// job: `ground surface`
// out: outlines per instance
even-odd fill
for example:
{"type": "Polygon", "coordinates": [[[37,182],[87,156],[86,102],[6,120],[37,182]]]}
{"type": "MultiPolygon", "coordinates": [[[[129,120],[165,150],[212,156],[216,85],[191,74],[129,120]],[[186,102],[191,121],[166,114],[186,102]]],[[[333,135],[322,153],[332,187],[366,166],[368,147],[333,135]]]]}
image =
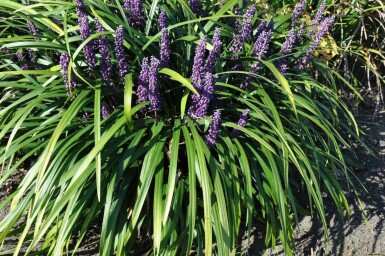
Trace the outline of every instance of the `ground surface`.
{"type": "MultiPolygon", "coordinates": [[[[294,255],[305,255],[316,256],[329,255],[348,256],[352,255],[361,256],[385,256],[385,110],[381,110],[373,119],[372,113],[360,114],[357,118],[357,122],[366,134],[365,138],[366,142],[374,148],[378,156],[374,157],[368,154],[367,150],[360,148],[357,149],[357,156],[364,168],[354,172],[367,190],[367,192],[362,187],[357,186],[359,194],[366,216],[366,223],[360,210],[357,202],[353,193],[349,191],[346,185],[343,187],[346,188],[348,200],[351,206],[351,217],[349,221],[344,222],[341,218],[338,212],[330,198],[325,198],[328,225],[329,241],[325,243],[324,230],[320,222],[309,217],[305,217],[300,221],[300,225],[296,229],[296,237],[297,247],[294,255]]],[[[267,250],[266,255],[277,256],[285,255],[281,246],[277,246],[274,250],[267,250]]],[[[249,255],[260,255],[259,246],[254,244],[259,241],[254,241],[254,243],[249,251],[249,255]]]]}

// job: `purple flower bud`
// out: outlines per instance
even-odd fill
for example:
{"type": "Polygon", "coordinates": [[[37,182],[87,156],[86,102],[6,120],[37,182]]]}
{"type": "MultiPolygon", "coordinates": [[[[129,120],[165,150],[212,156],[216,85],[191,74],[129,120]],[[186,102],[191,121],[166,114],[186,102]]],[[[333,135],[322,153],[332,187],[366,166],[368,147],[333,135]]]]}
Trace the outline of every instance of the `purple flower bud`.
{"type": "Polygon", "coordinates": [[[240,34],[243,42],[244,42],[249,39],[250,35],[251,37],[252,27],[252,21],[256,11],[256,8],[254,4],[253,6],[249,7],[246,11],[245,17],[243,19],[242,24],[242,28],[240,34]]]}
{"type": "Polygon", "coordinates": [[[27,48],[26,49],[28,52],[28,57],[31,62],[35,62],[36,58],[33,51],[31,50],[33,49],[27,48]]]}
{"type": "Polygon", "coordinates": [[[298,31],[297,30],[296,38],[296,42],[298,42],[302,40],[304,29],[304,23],[302,23],[298,31]]]}
{"type": "Polygon", "coordinates": [[[200,118],[202,118],[207,115],[207,112],[209,108],[210,103],[213,98],[215,81],[214,77],[210,72],[206,72],[205,76],[204,77],[204,85],[201,91],[201,93],[198,102],[194,103],[194,101],[189,111],[190,112],[190,116],[195,119],[200,118]]]}
{"type": "Polygon", "coordinates": [[[280,54],[283,55],[287,55],[291,53],[292,51],[292,49],[296,41],[296,37],[295,32],[293,27],[289,32],[288,36],[286,40],[282,45],[280,50],[280,54]]]}
{"type": "Polygon", "coordinates": [[[40,34],[40,31],[36,28],[35,24],[29,21],[27,21],[28,27],[30,31],[32,34],[32,35],[37,36],[41,35],[40,34]]]}
{"type": "Polygon", "coordinates": [[[138,27],[140,26],[142,21],[144,21],[143,6],[142,7],[143,1],[141,0],[124,0],[123,4],[124,8],[128,13],[129,11],[129,16],[127,17],[130,24],[130,25],[138,27]]]}
{"type": "Polygon", "coordinates": [[[323,0],[318,9],[316,13],[315,17],[312,21],[312,25],[316,25],[320,24],[321,21],[325,10],[326,8],[326,0],[323,0]]]}
{"type": "Polygon", "coordinates": [[[206,140],[206,144],[210,147],[214,146],[216,142],[217,138],[219,134],[219,124],[221,120],[221,114],[220,110],[216,110],[213,115],[211,123],[206,140]]]}
{"type": "Polygon", "coordinates": [[[104,119],[108,117],[111,113],[111,109],[110,108],[105,100],[102,101],[101,111],[102,119],[104,119]]]}
{"type": "MultiPolygon", "coordinates": [[[[238,19],[235,19],[234,23],[234,27],[235,31],[240,31],[241,27],[241,25],[238,19]]],[[[237,7],[239,6],[235,7],[233,12],[234,12],[235,15],[241,15],[241,11],[239,7],[237,7]]]]}
{"type": "Polygon", "coordinates": [[[115,47],[115,54],[118,65],[119,76],[122,81],[124,80],[125,75],[129,73],[128,63],[126,59],[126,53],[123,44],[124,37],[123,30],[123,26],[118,26],[116,30],[115,47]]]}
{"type": "MultiPolygon", "coordinates": [[[[248,115],[250,111],[251,110],[247,109],[243,111],[237,124],[242,127],[245,127],[248,117],[248,115]]],[[[238,137],[240,135],[240,131],[238,129],[234,129],[232,133],[234,137],[238,137]]]]}
{"type": "MultiPolygon", "coordinates": [[[[113,86],[113,82],[111,81],[112,69],[111,57],[109,53],[109,46],[107,38],[105,35],[102,35],[98,41],[99,45],[98,46],[101,57],[100,62],[100,68],[102,77],[104,81],[104,84],[109,86],[113,86]]],[[[98,33],[99,32],[103,32],[104,30],[103,26],[100,23],[96,17],[94,21],[98,33]]]]}
{"type": "Polygon", "coordinates": [[[84,10],[85,6],[84,2],[82,1],[84,0],[74,0],[76,5],[77,6],[80,8],[76,8],[76,12],[79,18],[85,16],[84,10]]]}
{"type": "MultiPolygon", "coordinates": [[[[233,40],[229,50],[232,53],[240,52],[242,49],[243,45],[246,40],[248,40],[251,35],[252,29],[252,20],[255,14],[256,8],[255,6],[250,6],[246,11],[245,17],[243,18],[242,23],[242,27],[240,30],[239,34],[237,34],[233,40]]],[[[234,60],[240,58],[237,56],[233,56],[232,59],[234,60]]]]}
{"type": "Polygon", "coordinates": [[[159,16],[159,20],[160,28],[162,29],[167,28],[167,15],[166,11],[162,10],[159,16]]]}
{"type": "Polygon", "coordinates": [[[288,67],[286,63],[287,63],[287,58],[282,58],[278,60],[278,64],[277,67],[280,73],[284,76],[287,74],[288,67]]]}
{"type": "MultiPolygon", "coordinates": [[[[294,31],[294,29],[293,27],[290,31],[286,40],[282,45],[280,50],[280,54],[283,55],[287,55],[291,53],[293,47],[296,42],[296,35],[294,31]]],[[[287,57],[284,57],[278,60],[278,69],[282,75],[286,75],[287,74],[287,70],[288,68],[286,63],[287,61],[287,57]]]]}
{"type": "Polygon", "coordinates": [[[137,100],[137,104],[148,100],[148,84],[150,68],[149,66],[148,59],[149,58],[145,57],[142,62],[141,72],[140,72],[138,84],[137,93],[136,91],[138,99],[137,100]]]}
{"type": "Polygon", "coordinates": [[[192,83],[197,90],[200,90],[202,86],[201,82],[203,74],[206,49],[206,37],[202,37],[199,43],[196,48],[192,70],[192,74],[191,79],[192,79],[192,83]]]}
{"type": "Polygon", "coordinates": [[[22,60],[23,62],[24,57],[22,53],[23,52],[17,52],[16,54],[17,60],[21,62],[22,60]]]}
{"type": "Polygon", "coordinates": [[[160,42],[160,52],[161,66],[163,67],[167,67],[169,63],[170,59],[170,51],[171,53],[170,44],[170,38],[168,32],[166,28],[162,28],[160,42]]]}
{"type": "Polygon", "coordinates": [[[76,82],[72,78],[72,76],[70,80],[68,76],[68,71],[70,59],[68,53],[65,52],[60,55],[60,59],[61,71],[63,77],[64,83],[66,86],[66,88],[69,95],[70,87],[73,89],[76,87],[76,82]],[[71,86],[69,86],[69,79],[70,81],[71,86]]]}
{"type": "MultiPolygon", "coordinates": [[[[268,30],[262,31],[260,35],[257,39],[254,45],[253,50],[253,55],[259,59],[260,59],[264,58],[268,50],[271,39],[272,33],[273,33],[271,28],[268,30]]],[[[252,68],[252,72],[256,73],[259,69],[260,68],[259,63],[258,61],[257,61],[253,63],[251,67],[252,68]]]]}
{"type": "Polygon", "coordinates": [[[335,16],[333,16],[325,18],[323,21],[322,20],[318,28],[318,30],[314,37],[310,43],[310,45],[307,50],[305,54],[299,59],[299,64],[298,66],[299,70],[303,70],[308,63],[314,51],[321,41],[322,39],[328,32],[332,26],[334,21],[335,16]]]}
{"type": "Polygon", "coordinates": [[[324,0],[320,5],[318,9],[314,18],[311,23],[312,27],[308,32],[307,35],[308,37],[312,37],[316,32],[316,27],[321,24],[320,23],[323,17],[323,14],[325,10],[326,6],[326,1],[324,0]]]}
{"type": "Polygon", "coordinates": [[[266,20],[262,20],[260,24],[257,29],[257,31],[255,35],[255,37],[258,37],[259,36],[261,32],[265,31],[267,28],[268,24],[266,20]]]}
{"type": "Polygon", "coordinates": [[[149,70],[148,85],[148,97],[151,103],[150,104],[150,108],[156,112],[160,111],[160,93],[158,83],[158,69],[160,65],[160,61],[156,58],[152,56],[150,62],[151,60],[151,65],[149,70]]]}
{"type": "Polygon", "coordinates": [[[199,3],[199,0],[189,0],[189,4],[191,9],[196,16],[200,16],[202,11],[199,3]]]}
{"type": "MultiPolygon", "coordinates": [[[[84,53],[85,59],[90,68],[94,68],[96,65],[96,61],[94,49],[93,45],[93,41],[91,41],[85,45],[83,49],[84,53]]],[[[78,21],[80,28],[80,32],[81,38],[83,41],[87,39],[90,35],[90,30],[88,21],[88,17],[85,15],[81,16],[80,16],[78,21]]]]}
{"type": "Polygon", "coordinates": [[[300,2],[296,4],[294,10],[293,9],[292,20],[292,26],[295,26],[302,15],[304,11],[306,3],[306,0],[300,0],[300,2]]]}
{"type": "Polygon", "coordinates": [[[221,39],[221,34],[220,36],[221,31],[220,27],[216,27],[214,31],[214,35],[212,41],[213,48],[212,48],[206,61],[205,67],[204,69],[209,72],[214,72],[215,64],[220,52],[222,44],[221,39]]]}
{"type": "Polygon", "coordinates": [[[74,0],[75,3],[78,7],[83,8],[85,7],[84,1],[82,0],[74,0]]]}

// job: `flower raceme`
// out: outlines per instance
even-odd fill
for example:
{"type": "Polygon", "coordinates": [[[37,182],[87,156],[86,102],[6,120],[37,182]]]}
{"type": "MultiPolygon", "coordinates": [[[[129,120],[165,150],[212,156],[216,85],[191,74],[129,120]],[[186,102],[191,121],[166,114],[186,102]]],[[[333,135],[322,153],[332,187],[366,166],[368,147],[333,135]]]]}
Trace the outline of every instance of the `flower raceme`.
{"type": "Polygon", "coordinates": [[[125,75],[127,75],[129,71],[129,68],[128,63],[126,57],[126,53],[123,44],[124,41],[123,26],[118,26],[116,30],[115,47],[115,53],[116,59],[118,63],[117,67],[118,69],[118,73],[121,80],[122,82],[124,79],[125,75]]]}
{"type": "Polygon", "coordinates": [[[170,59],[170,55],[171,51],[170,46],[170,37],[167,30],[167,15],[166,13],[163,9],[159,17],[159,22],[161,30],[160,47],[160,66],[163,67],[167,67],[169,63],[170,59]]]}

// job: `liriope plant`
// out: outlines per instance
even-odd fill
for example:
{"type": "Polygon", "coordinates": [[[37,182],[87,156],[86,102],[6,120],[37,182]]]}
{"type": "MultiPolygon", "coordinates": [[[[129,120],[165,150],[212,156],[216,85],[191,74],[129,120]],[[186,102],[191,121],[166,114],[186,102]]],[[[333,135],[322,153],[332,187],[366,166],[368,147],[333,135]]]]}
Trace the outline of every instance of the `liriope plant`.
{"type": "Polygon", "coordinates": [[[321,5],[310,24],[305,24],[302,14],[307,7],[303,0],[295,5],[292,15],[271,16],[258,6],[240,1],[146,1],[134,0],[18,1],[2,0],[0,4],[1,80],[0,135],[1,185],[21,167],[28,168],[27,173],[15,191],[8,195],[1,208],[9,204],[9,213],[0,223],[0,242],[13,243],[6,238],[18,236],[10,253],[60,255],[67,251],[75,254],[93,224],[100,226],[99,255],[129,255],[138,249],[135,242],[138,236],[149,243],[143,250],[156,255],[185,255],[195,251],[200,254],[234,255],[238,250],[245,227],[249,236],[255,222],[264,223],[265,246],[275,246],[277,239],[281,240],[288,255],[294,247],[293,228],[300,215],[307,214],[317,215],[326,226],[322,193],[327,192],[333,199],[341,214],[349,210],[345,196],[336,178],[337,170],[343,170],[350,182],[340,145],[349,147],[344,134],[358,137],[358,130],[352,115],[338,97],[336,89],[329,77],[334,71],[312,54],[332,27],[334,16],[324,14],[325,4],[321,5]],[[316,68],[324,79],[322,84],[312,77],[316,68]]]}

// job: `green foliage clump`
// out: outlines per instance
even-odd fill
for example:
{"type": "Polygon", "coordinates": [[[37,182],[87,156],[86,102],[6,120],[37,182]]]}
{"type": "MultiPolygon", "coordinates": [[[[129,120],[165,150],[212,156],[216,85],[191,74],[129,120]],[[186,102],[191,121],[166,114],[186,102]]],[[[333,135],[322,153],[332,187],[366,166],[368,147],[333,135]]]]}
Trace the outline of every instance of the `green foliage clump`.
{"type": "Polygon", "coordinates": [[[94,0],[82,1],[32,1],[29,5],[15,1],[3,0],[0,4],[0,65],[1,96],[0,117],[0,159],[2,163],[1,185],[21,166],[27,166],[28,172],[18,187],[0,207],[10,202],[10,212],[0,223],[0,242],[13,235],[18,235],[15,254],[22,249],[52,255],[60,255],[69,248],[77,250],[91,225],[96,222],[100,224],[100,255],[129,255],[135,248],[135,241],[139,234],[151,241],[145,249],[155,254],[185,255],[194,250],[210,254],[228,255],[236,253],[245,227],[249,233],[256,220],[265,224],[265,244],[274,246],[279,237],[289,255],[294,245],[293,227],[302,214],[316,214],[326,226],[322,193],[326,191],[333,199],[341,214],[349,210],[343,191],[336,178],[337,170],[342,170],[350,182],[340,145],[350,148],[344,136],[358,137],[358,130],[353,117],[338,95],[334,79],[335,71],[322,60],[313,56],[314,51],[331,26],[332,16],[319,11],[311,24],[304,26],[304,18],[300,16],[293,22],[290,14],[271,16],[258,6],[246,5],[241,1],[111,1],[94,0]],[[323,79],[317,80],[312,75],[316,73],[323,79]],[[77,243],[71,242],[76,234],[77,243]]]}

